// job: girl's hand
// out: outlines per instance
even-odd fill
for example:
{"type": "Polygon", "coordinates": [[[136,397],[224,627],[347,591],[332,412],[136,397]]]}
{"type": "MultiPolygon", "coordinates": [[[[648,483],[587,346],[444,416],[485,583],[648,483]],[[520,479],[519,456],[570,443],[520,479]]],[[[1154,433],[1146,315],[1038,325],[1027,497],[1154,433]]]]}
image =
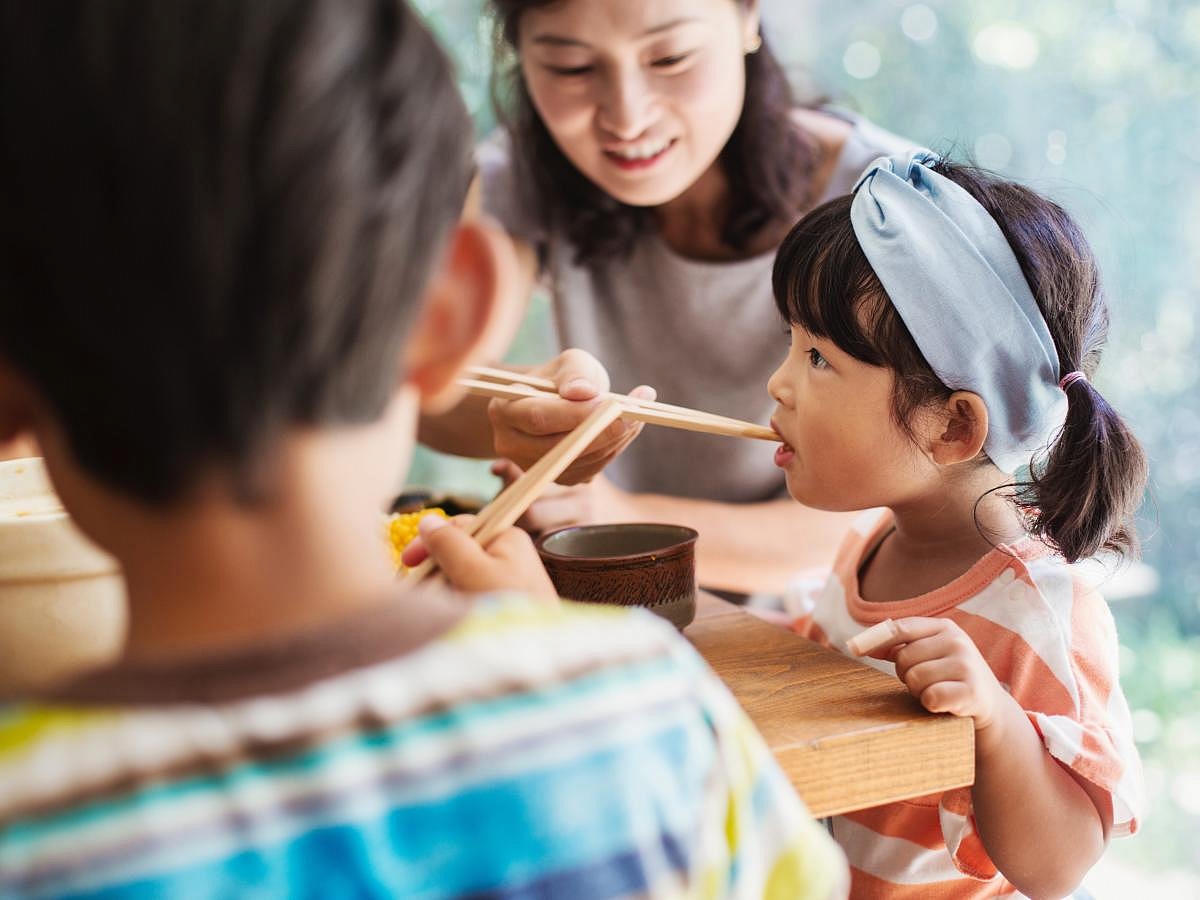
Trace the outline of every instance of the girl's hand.
{"type": "MultiPolygon", "coordinates": [[[[531,373],[554,380],[559,397],[531,390],[531,397],[515,400],[492,399],[487,408],[493,429],[496,456],[512,459],[522,469],[530,467],[594,410],[597,398],[610,390],[609,375],[596,358],[582,350],[570,349],[531,373]]],[[[640,432],[642,423],[617,419],[556,479],[560,484],[569,485],[587,481],[614,459],[640,432]]],[[[655,399],[655,391],[647,386],[640,386],[629,394],[642,399],[655,399]]]]}
{"type": "MultiPolygon", "coordinates": [[[[535,536],[567,526],[636,520],[636,514],[631,505],[628,493],[618,488],[602,475],[597,475],[589,482],[569,486],[549,485],[516,524],[535,536]]],[[[506,487],[518,479],[524,472],[511,460],[497,460],[490,470],[501,479],[506,487]]]]}
{"type": "Polygon", "coordinates": [[[895,663],[897,675],[928,711],[974,718],[977,731],[987,728],[995,721],[998,712],[1008,696],[973,642],[957,624],[949,619],[910,617],[895,620],[896,636],[867,655],[895,663]]]}
{"type": "Polygon", "coordinates": [[[558,595],[527,534],[519,528],[510,528],[504,531],[484,549],[463,529],[473,520],[473,516],[460,516],[448,522],[436,515],[428,515],[419,521],[419,537],[406,547],[401,558],[405,566],[413,567],[431,555],[449,584],[461,591],[475,593],[509,589],[549,602],[558,602],[558,595]]]}

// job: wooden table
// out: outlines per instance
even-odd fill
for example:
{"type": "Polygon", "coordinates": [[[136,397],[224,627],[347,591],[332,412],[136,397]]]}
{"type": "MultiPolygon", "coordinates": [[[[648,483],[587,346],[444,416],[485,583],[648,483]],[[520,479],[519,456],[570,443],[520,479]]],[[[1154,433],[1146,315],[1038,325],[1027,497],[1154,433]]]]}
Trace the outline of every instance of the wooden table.
{"type": "Polygon", "coordinates": [[[762,620],[714,596],[701,591],[696,620],[683,632],[728,686],[763,735],[779,763],[815,817],[823,817],[969,785],[974,779],[973,720],[927,713],[897,679],[762,620]]]}

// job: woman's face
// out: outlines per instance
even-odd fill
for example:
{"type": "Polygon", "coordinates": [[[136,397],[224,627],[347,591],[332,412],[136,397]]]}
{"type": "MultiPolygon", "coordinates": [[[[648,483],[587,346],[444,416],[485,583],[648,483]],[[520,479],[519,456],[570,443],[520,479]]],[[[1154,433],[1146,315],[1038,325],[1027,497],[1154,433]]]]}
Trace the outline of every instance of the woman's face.
{"type": "Polygon", "coordinates": [[[758,33],[757,5],[725,0],[560,0],[523,12],[519,23],[518,48],[524,80],[537,110],[559,148],[584,175],[617,200],[635,206],[658,206],[678,197],[712,166],[734,129],[741,112],[745,86],[744,54],[758,33]]]}

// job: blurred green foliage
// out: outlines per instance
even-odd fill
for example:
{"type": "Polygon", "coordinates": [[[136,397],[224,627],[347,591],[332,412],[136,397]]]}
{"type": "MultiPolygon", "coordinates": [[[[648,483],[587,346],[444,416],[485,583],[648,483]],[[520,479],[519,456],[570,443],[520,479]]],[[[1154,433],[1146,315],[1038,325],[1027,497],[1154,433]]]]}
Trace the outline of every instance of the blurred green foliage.
{"type": "MultiPolygon", "coordinates": [[[[1113,334],[1097,383],[1143,439],[1152,460],[1152,487],[1141,518],[1145,561],[1159,576],[1149,592],[1113,602],[1122,640],[1123,680],[1134,714],[1152,808],[1139,836],[1114,845],[1113,854],[1147,873],[1173,869],[1200,873],[1200,488],[1200,406],[1197,316],[1200,309],[1200,23],[1200,5],[1190,0],[855,0],[763,0],[764,34],[791,70],[801,97],[821,97],[858,110],[888,129],[1023,181],[1058,200],[1081,221],[1101,260],[1114,315],[1113,334]]],[[[482,134],[493,126],[487,84],[491,29],[478,0],[417,0],[458,62],[462,89],[482,134]]],[[[486,466],[421,455],[411,479],[487,491],[486,466]]],[[[515,358],[533,362],[551,352],[545,302],[539,302],[514,350],[515,358]]]]}

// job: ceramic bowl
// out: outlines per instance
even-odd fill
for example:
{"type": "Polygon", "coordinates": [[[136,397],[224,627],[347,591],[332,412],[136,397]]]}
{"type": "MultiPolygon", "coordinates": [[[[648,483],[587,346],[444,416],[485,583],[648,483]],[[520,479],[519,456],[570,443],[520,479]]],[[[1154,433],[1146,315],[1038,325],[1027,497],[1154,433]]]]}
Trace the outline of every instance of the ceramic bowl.
{"type": "Polygon", "coordinates": [[[39,457],[0,461],[0,696],[42,686],[82,668],[108,661],[119,653],[125,634],[127,616],[124,585],[117,563],[82,534],[59,503],[39,457]]]}
{"type": "Polygon", "coordinates": [[[681,629],[694,619],[696,598],[695,551],[697,531],[683,526],[647,523],[628,523],[568,527],[543,535],[537,542],[539,554],[560,596],[577,601],[644,607],[667,619],[681,629]]]}

